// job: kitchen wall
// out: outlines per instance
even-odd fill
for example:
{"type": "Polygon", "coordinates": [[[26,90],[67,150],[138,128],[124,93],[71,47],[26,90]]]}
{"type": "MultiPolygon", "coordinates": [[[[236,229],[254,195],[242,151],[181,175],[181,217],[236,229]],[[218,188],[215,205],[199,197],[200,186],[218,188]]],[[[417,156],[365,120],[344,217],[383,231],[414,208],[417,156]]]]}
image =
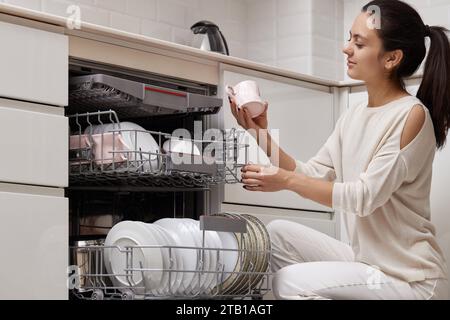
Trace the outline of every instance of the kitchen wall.
{"type": "Polygon", "coordinates": [[[0,0],[0,2],[16,5],[61,16],[68,17],[67,8],[72,4],[80,5],[81,12],[81,19],[87,22],[148,36],[185,45],[190,45],[193,36],[190,27],[196,22],[202,20],[209,20],[218,24],[225,35],[230,47],[231,54],[236,57],[247,58],[247,34],[246,30],[247,10],[247,2],[240,0],[0,0]]]}
{"type": "Polygon", "coordinates": [[[247,0],[248,8],[248,59],[303,73],[330,79],[337,79],[342,73],[343,63],[339,52],[342,44],[343,0],[247,0]]]}
{"type": "Polygon", "coordinates": [[[80,5],[82,20],[93,23],[144,35],[189,46],[192,40],[191,25],[200,20],[211,20],[219,25],[229,44],[231,55],[304,73],[337,80],[342,75],[343,63],[341,50],[343,39],[343,0],[167,0],[0,0],[2,2],[67,17],[67,9],[70,4],[80,5]]]}

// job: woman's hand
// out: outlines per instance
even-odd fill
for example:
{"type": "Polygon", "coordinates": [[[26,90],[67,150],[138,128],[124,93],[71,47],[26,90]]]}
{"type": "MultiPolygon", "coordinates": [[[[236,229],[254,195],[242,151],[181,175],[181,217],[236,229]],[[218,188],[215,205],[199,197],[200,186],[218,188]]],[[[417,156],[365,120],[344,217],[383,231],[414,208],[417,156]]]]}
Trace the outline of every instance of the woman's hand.
{"type": "Polygon", "coordinates": [[[244,184],[244,188],[249,191],[274,192],[282,190],[289,190],[291,179],[295,176],[294,172],[289,171],[273,166],[266,166],[249,164],[245,166],[241,169],[242,173],[242,183],[244,184]]]}
{"type": "Polygon", "coordinates": [[[261,129],[267,129],[268,127],[267,112],[268,108],[268,104],[269,103],[265,102],[265,109],[263,113],[257,117],[252,119],[250,115],[245,108],[238,108],[233,98],[229,96],[230,105],[231,111],[240,126],[247,130],[252,129],[257,132],[261,129]]]}

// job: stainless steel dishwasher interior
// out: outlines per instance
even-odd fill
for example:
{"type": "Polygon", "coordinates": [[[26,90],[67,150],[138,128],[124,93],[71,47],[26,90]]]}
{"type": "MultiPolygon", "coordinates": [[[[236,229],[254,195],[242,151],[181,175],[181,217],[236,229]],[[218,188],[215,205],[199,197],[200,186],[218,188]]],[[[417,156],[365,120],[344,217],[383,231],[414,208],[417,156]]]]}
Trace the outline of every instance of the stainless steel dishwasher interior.
{"type": "MultiPolygon", "coordinates": [[[[106,191],[102,188],[76,187],[70,186],[66,191],[66,195],[69,199],[70,233],[71,239],[75,241],[81,236],[86,237],[105,233],[114,224],[123,220],[136,220],[151,222],[163,217],[183,217],[195,219],[213,209],[209,201],[212,192],[217,194],[212,197],[216,199],[220,188],[215,186],[207,188],[183,188],[173,189],[136,187],[106,191]]],[[[69,72],[69,78],[97,74],[102,74],[119,77],[128,80],[142,82],[164,88],[208,96],[215,95],[218,89],[214,86],[195,83],[127,69],[72,59],[70,63],[69,72]]],[[[127,118],[125,113],[119,121],[131,121],[148,130],[166,132],[170,133],[179,128],[187,129],[193,136],[194,130],[194,121],[201,122],[204,130],[208,127],[203,114],[178,114],[127,118]]],[[[66,116],[78,111],[73,109],[70,104],[66,109],[66,116]]]]}
{"type": "MultiPolygon", "coordinates": [[[[77,60],[70,60],[69,106],[65,110],[68,117],[71,134],[69,145],[77,138],[76,153],[70,146],[69,155],[78,157],[75,162],[69,161],[69,187],[64,191],[69,199],[70,245],[71,265],[77,265],[84,274],[79,278],[84,287],[69,291],[72,299],[107,299],[228,298],[250,298],[259,299],[269,291],[270,263],[270,240],[263,224],[254,217],[244,217],[219,211],[224,192],[223,183],[238,183],[239,163],[237,153],[243,148],[246,162],[248,145],[239,143],[239,133],[234,129],[229,133],[219,127],[222,139],[192,139],[192,145],[199,143],[203,152],[205,144],[219,146],[219,151],[210,156],[214,163],[191,164],[175,166],[170,152],[162,152],[161,137],[171,140],[173,131],[182,128],[188,131],[192,138],[199,127],[204,132],[212,127],[212,123],[221,124],[216,115],[222,105],[222,100],[217,97],[217,86],[202,84],[77,60]],[[139,250],[140,246],[108,248],[102,244],[111,228],[122,221],[152,223],[162,218],[190,218],[199,221],[197,229],[203,236],[198,245],[189,248],[165,244],[170,258],[172,250],[194,250],[197,263],[194,271],[174,270],[173,262],[157,271],[133,265],[133,251],[139,250]],[[122,132],[119,124],[126,121],[135,123],[149,134],[159,136],[159,149],[157,171],[145,169],[146,159],[150,160],[152,153],[140,150],[117,151],[113,148],[112,155],[123,153],[127,154],[126,166],[115,168],[115,162],[104,164],[103,149],[99,168],[92,158],[94,148],[90,143],[94,137],[92,120],[97,119],[102,126],[104,115],[114,123],[113,132],[108,131],[109,136],[122,132]],[[141,293],[143,288],[134,286],[134,275],[141,274],[143,278],[146,272],[168,272],[171,285],[170,275],[189,274],[194,272],[194,280],[198,278],[198,286],[182,288],[182,293],[176,296],[170,286],[164,293],[141,293]],[[205,243],[205,230],[225,232],[236,239],[236,247],[232,249],[205,243]],[[126,255],[126,265],[119,274],[112,271],[109,275],[105,268],[106,254],[112,250],[117,250],[126,255]],[[235,254],[237,259],[232,270],[225,274],[224,266],[217,260],[227,252],[235,254]],[[124,271],[129,285],[117,288],[109,281],[123,276],[124,271]],[[209,257],[214,268],[205,270],[204,257],[209,257]],[[143,162],[141,166],[129,166],[130,159],[135,163],[143,162]],[[80,143],[83,135],[86,139],[85,144],[80,143]],[[216,251],[217,263],[212,259],[216,251]],[[201,279],[209,281],[200,284],[201,279]]],[[[99,145],[104,146],[104,132],[99,145]]]]}

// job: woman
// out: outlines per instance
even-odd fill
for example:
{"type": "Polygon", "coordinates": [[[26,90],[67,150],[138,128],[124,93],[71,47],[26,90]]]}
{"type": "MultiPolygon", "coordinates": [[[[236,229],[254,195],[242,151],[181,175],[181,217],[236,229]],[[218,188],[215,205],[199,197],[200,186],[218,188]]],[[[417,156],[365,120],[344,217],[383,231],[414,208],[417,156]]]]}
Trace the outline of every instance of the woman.
{"type": "MultiPolygon", "coordinates": [[[[351,78],[365,81],[368,92],[368,103],[351,107],[339,118],[334,131],[317,155],[305,163],[293,159],[279,148],[279,168],[273,166],[246,165],[242,171],[242,181],[246,190],[257,192],[292,191],[303,197],[340,211],[349,233],[350,246],[323,234],[296,223],[280,220],[271,222],[268,226],[273,247],[272,267],[274,272],[273,291],[276,298],[285,299],[447,299],[449,287],[446,262],[436,240],[434,227],[430,222],[430,191],[433,161],[436,149],[444,146],[450,122],[450,46],[444,28],[426,26],[417,12],[405,2],[394,0],[375,0],[364,6],[352,27],[349,41],[343,51],[348,57],[348,74],[351,78]],[[403,79],[410,76],[418,69],[426,54],[425,38],[430,38],[431,44],[421,85],[416,97],[409,95],[405,88],[403,79]],[[381,28],[373,28],[371,23],[379,12],[381,19],[381,28]],[[379,6],[374,12],[372,6],[379,6]]],[[[230,100],[232,112],[241,126],[255,133],[267,128],[267,111],[260,117],[252,119],[243,111],[237,110],[235,103],[230,100]]],[[[266,151],[274,147],[270,135],[263,135],[258,142],[266,151]]]]}

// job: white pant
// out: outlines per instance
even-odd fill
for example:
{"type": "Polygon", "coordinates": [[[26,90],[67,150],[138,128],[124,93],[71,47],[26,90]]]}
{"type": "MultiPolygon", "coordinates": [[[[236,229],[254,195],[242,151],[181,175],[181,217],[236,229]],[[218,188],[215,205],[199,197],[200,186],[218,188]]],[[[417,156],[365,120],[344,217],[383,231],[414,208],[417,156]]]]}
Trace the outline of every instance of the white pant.
{"type": "Polygon", "coordinates": [[[274,297],[278,299],[300,300],[323,299],[335,299],[339,300],[352,299],[370,300],[375,299],[405,299],[409,300],[422,299],[448,299],[448,279],[435,279],[409,283],[388,275],[372,266],[354,261],[354,255],[350,246],[327,235],[297,223],[283,220],[276,220],[268,223],[267,228],[271,238],[272,248],[272,269],[275,273],[272,284],[274,297]]]}

